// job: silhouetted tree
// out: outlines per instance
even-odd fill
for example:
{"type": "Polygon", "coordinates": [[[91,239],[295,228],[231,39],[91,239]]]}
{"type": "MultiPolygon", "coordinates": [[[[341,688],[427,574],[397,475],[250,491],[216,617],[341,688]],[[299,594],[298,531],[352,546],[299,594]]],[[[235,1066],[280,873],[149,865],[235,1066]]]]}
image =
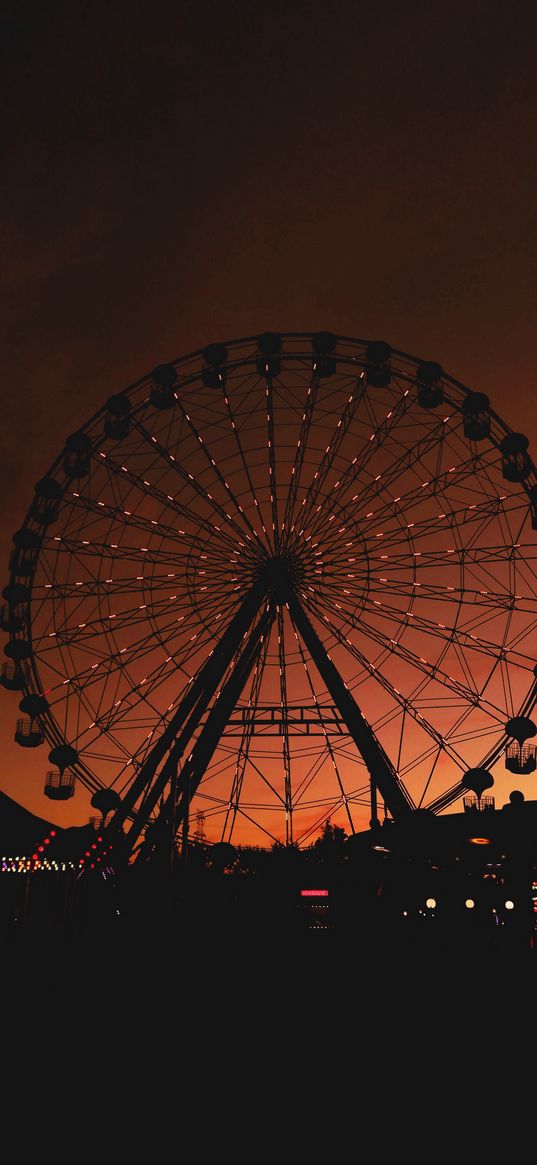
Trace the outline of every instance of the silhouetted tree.
{"type": "Polygon", "coordinates": [[[330,817],[324,824],[320,835],[313,844],[312,848],[315,854],[325,860],[332,861],[341,859],[345,851],[345,843],[347,839],[347,834],[343,828],[332,824],[330,817]]]}
{"type": "Polygon", "coordinates": [[[235,864],[237,857],[237,852],[236,847],[229,843],[222,841],[214,844],[209,851],[208,856],[211,867],[218,873],[223,873],[227,870],[231,870],[235,864]]]}

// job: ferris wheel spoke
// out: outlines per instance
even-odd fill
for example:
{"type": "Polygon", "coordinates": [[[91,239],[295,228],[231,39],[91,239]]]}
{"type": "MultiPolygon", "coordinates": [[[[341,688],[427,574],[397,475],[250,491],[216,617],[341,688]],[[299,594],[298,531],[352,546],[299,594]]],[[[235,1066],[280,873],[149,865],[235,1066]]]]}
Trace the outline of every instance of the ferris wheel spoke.
{"type": "MultiPolygon", "coordinates": [[[[146,634],[133,642],[129,646],[116,651],[111,655],[107,652],[99,652],[95,649],[93,654],[100,654],[100,662],[85,668],[67,681],[62,678],[60,687],[71,682],[89,689],[92,685],[104,683],[102,670],[97,677],[97,669],[105,667],[105,677],[116,671],[125,674],[125,668],[131,657],[139,663],[143,659],[145,654],[152,655],[155,649],[154,633],[151,627],[146,634]]],[[[191,667],[187,671],[182,664],[178,649],[174,654],[173,649],[171,654],[166,657],[162,665],[164,667],[173,661],[176,672],[182,671],[190,683],[191,677],[191,667]]],[[[192,655],[192,648],[190,640],[188,645],[183,645],[182,651],[185,656],[190,659],[192,655]]],[[[63,676],[62,672],[58,670],[58,675],[63,676]]],[[[218,621],[216,616],[214,622],[218,621]]]]}
{"type": "MultiPolygon", "coordinates": [[[[183,415],[185,419],[190,425],[193,435],[200,446],[207,462],[218,481],[222,489],[226,492],[229,499],[232,504],[241,515],[242,520],[247,526],[255,540],[261,539],[259,533],[252,524],[227,481],[219,469],[217,461],[213,458],[201,434],[199,429],[189,415],[183,408],[183,415]]],[[[237,438],[237,429],[235,425],[235,434],[237,438]]],[[[240,533],[242,533],[242,527],[238,527],[240,533]]],[[[229,410],[229,401],[227,401],[228,407],[229,410]]],[[[234,423],[232,419],[232,428],[234,423]]]]}
{"type": "MultiPolygon", "coordinates": [[[[385,468],[374,478],[374,483],[379,493],[389,488],[393,482],[398,480],[403,472],[409,472],[419,478],[417,467],[425,456],[437,453],[436,464],[430,477],[434,479],[439,477],[441,469],[440,460],[440,452],[444,446],[446,420],[430,417],[428,421],[429,427],[423,437],[415,443],[409,443],[404,441],[401,436],[395,445],[393,462],[385,468]]],[[[378,446],[377,440],[371,442],[369,456],[361,467],[362,475],[378,446]]],[[[363,487],[357,496],[358,502],[371,488],[371,481],[368,486],[363,487]]]]}
{"type": "MultiPolygon", "coordinates": [[[[169,664],[173,664],[173,674],[175,678],[180,673],[186,678],[183,687],[179,692],[175,691],[173,700],[166,710],[170,711],[174,704],[178,702],[192,680],[191,671],[193,667],[186,668],[187,658],[190,665],[192,658],[192,649],[191,647],[183,663],[178,653],[173,654],[160,661],[147,675],[138,680],[131,679],[126,669],[128,663],[119,669],[110,668],[106,677],[117,681],[120,675],[130,685],[124,693],[122,700],[117,703],[123,703],[122,714],[129,709],[125,702],[130,697],[136,697],[137,705],[142,698],[145,704],[152,708],[153,712],[157,712],[156,708],[152,707],[150,698],[161,683],[168,683],[170,678],[169,664]]],[[[144,658],[144,654],[154,655],[154,647],[149,637],[145,643],[140,644],[132,654],[137,664],[144,658]]],[[[203,649],[203,644],[197,643],[197,650],[203,649]]],[[[98,681],[102,684],[102,678],[98,681]]]]}
{"type": "MultiPolygon", "coordinates": [[[[91,761],[100,761],[108,764],[115,763],[117,759],[116,755],[100,751],[92,751],[88,750],[87,754],[87,759],[91,761]]],[[[128,750],[124,748],[122,750],[124,756],[128,756],[128,750]]]]}
{"type": "MultiPolygon", "coordinates": [[[[217,516],[225,526],[229,526],[240,537],[250,538],[243,530],[234,523],[232,518],[197,481],[195,475],[187,473],[172,454],[167,454],[168,466],[181,480],[184,489],[195,498],[203,499],[205,514],[200,514],[182,499],[178,502],[177,495],[165,494],[154,484],[131,473],[126,466],[115,467],[128,480],[137,487],[141,494],[153,503],[155,499],[161,501],[164,506],[171,507],[185,523],[191,522],[197,534],[202,529],[212,539],[216,530],[220,540],[232,548],[234,544],[232,535],[215,522],[212,517],[217,516]]],[[[151,440],[150,435],[146,434],[146,439],[151,440]]]]}
{"type": "MultiPolygon", "coordinates": [[[[370,482],[356,492],[352,497],[353,505],[371,500],[371,489],[375,489],[375,496],[381,503],[375,510],[365,516],[378,522],[391,515],[395,517],[397,526],[401,524],[404,511],[410,509],[413,502],[420,502],[423,497],[423,490],[427,489],[428,495],[439,496],[448,488],[461,488],[470,480],[475,488],[476,474],[476,457],[467,458],[446,470],[442,467],[438,455],[436,472],[425,472],[426,481],[420,480],[418,485],[404,490],[395,498],[390,495],[383,504],[382,495],[394,482],[401,490],[400,475],[411,472],[419,477],[417,467],[421,457],[437,448],[438,454],[443,447],[445,421],[428,434],[424,443],[409,447],[402,446],[403,452],[396,448],[396,461],[377,475],[374,481],[370,482]]],[[[338,512],[350,522],[353,516],[348,507],[350,503],[341,501],[338,505],[338,512]]],[[[485,499],[497,501],[497,493],[493,499],[485,499]]]]}
{"type": "Polygon", "coordinates": [[[467,553],[471,552],[477,539],[483,535],[490,524],[497,516],[498,502],[485,503],[487,508],[482,510],[476,506],[450,511],[441,511],[433,522],[426,520],[411,522],[404,530],[398,525],[392,528],[385,523],[380,531],[374,526],[370,532],[363,532],[364,543],[366,547],[375,546],[382,537],[382,549],[389,554],[397,553],[398,548],[406,543],[410,557],[410,545],[415,545],[418,538],[420,545],[424,545],[426,539],[437,539],[439,534],[460,532],[463,527],[465,534],[470,531],[469,538],[473,540],[467,548],[467,553]]]}
{"type": "MultiPolygon", "coordinates": [[[[404,578],[392,579],[386,577],[370,575],[370,594],[382,593],[387,596],[400,596],[409,592],[427,600],[437,600],[443,603],[459,605],[463,598],[468,599],[472,606],[494,613],[497,609],[506,610],[511,608],[515,599],[528,603],[527,607],[517,608],[526,614],[537,614],[534,605],[537,600],[537,595],[527,596],[518,595],[508,591],[491,590],[469,586],[440,585],[431,583],[413,581],[404,578]],[[383,584],[381,588],[375,586],[379,583],[383,584]]],[[[344,575],[341,582],[345,581],[344,575]]]]}
{"type": "MultiPolygon", "coordinates": [[[[498,509],[498,523],[500,532],[505,541],[505,545],[509,545],[509,541],[516,543],[521,535],[521,531],[529,515],[529,509],[527,502],[521,514],[517,504],[519,500],[516,494],[500,494],[500,500],[507,504],[498,509]],[[514,535],[509,524],[510,513],[513,503],[518,513],[519,521],[519,529],[514,535]]],[[[491,474],[491,470],[495,467],[490,458],[482,457],[480,461],[480,473],[488,484],[491,491],[498,488],[491,474]]]]}
{"type": "MultiPolygon", "coordinates": [[[[217,533],[221,542],[226,543],[232,548],[234,544],[233,536],[212,522],[207,514],[203,515],[190,507],[182,497],[179,501],[176,495],[172,495],[161,490],[154,482],[152,483],[115,461],[110,454],[101,453],[103,465],[113,480],[128,483],[147,502],[152,504],[156,501],[160,502],[165,510],[169,510],[186,523],[191,522],[195,531],[204,530],[205,534],[211,538],[217,533]]],[[[170,453],[169,458],[169,469],[180,475],[184,488],[185,483],[190,494],[203,498],[205,509],[215,508],[207,505],[207,494],[196,483],[194,477],[190,478],[184,470],[178,468],[176,459],[170,453]]],[[[192,538],[197,537],[197,533],[188,535],[192,538]]]]}
{"type": "MultiPolygon", "coordinates": [[[[300,477],[306,453],[308,436],[311,431],[311,427],[319,386],[319,377],[313,375],[306,394],[306,399],[304,403],[300,430],[294,457],[289,488],[284,511],[282,526],[282,532],[286,531],[290,525],[300,484],[300,477]]],[[[289,536],[287,533],[286,538],[286,544],[288,544],[289,536]]]]}
{"type": "MultiPolygon", "coordinates": [[[[210,491],[205,489],[198,481],[198,476],[188,472],[177,459],[161,446],[156,438],[150,434],[143,424],[138,420],[137,425],[138,430],[145,440],[150,443],[166,463],[169,469],[177,474],[185,486],[199,498],[224,524],[229,526],[239,538],[250,537],[241,523],[218,502],[210,491]]],[[[186,420],[190,422],[193,434],[206,460],[211,467],[217,481],[222,484],[233,507],[237,510],[244,525],[250,529],[255,540],[259,538],[257,531],[252,527],[242,508],[227,484],[222,478],[215,461],[211,456],[200,433],[190,419],[190,415],[183,408],[183,414],[186,420]]]]}
{"type": "Polygon", "coordinates": [[[279,553],[280,545],[280,530],[278,512],[278,488],[277,481],[274,412],[272,376],[267,373],[265,390],[266,396],[266,410],[268,441],[269,481],[269,487],[273,536],[276,553],[279,553]]]}
{"type": "MultiPolygon", "coordinates": [[[[260,523],[263,535],[254,530],[255,540],[250,539],[250,548],[254,554],[260,548],[267,552],[272,553],[270,537],[267,527],[270,523],[265,507],[264,493],[271,498],[270,448],[267,441],[265,431],[265,417],[268,419],[267,402],[253,402],[252,385],[246,387],[243,397],[236,398],[236,392],[231,393],[223,388],[223,397],[230,429],[224,427],[223,436],[229,435],[238,454],[239,466],[233,464],[233,477],[237,478],[237,468],[244,474],[240,492],[241,500],[246,507],[249,499],[253,505],[255,518],[260,523]],[[259,475],[261,462],[265,469],[267,462],[267,449],[269,449],[268,468],[268,477],[259,481],[256,488],[253,473],[259,475]],[[252,458],[252,473],[248,464],[248,458],[252,458]],[[241,432],[245,428],[245,443],[243,443],[241,432]],[[255,433],[257,438],[252,446],[252,441],[255,433]]],[[[255,387],[267,397],[267,378],[256,377],[255,387]]],[[[231,453],[227,449],[227,463],[231,472],[231,453]]],[[[222,479],[226,489],[231,489],[224,475],[222,479]]],[[[244,508],[237,499],[237,506],[243,514],[244,508]]],[[[273,504],[270,500],[270,512],[272,521],[273,504]]]]}
{"type": "MultiPolygon", "coordinates": [[[[95,557],[124,563],[133,562],[144,569],[149,565],[163,566],[168,563],[171,567],[178,562],[178,556],[174,547],[166,547],[159,549],[143,545],[139,546],[123,544],[108,544],[104,541],[90,540],[79,542],[67,537],[55,536],[54,540],[57,544],[53,551],[57,556],[69,555],[72,561],[84,566],[87,571],[95,570],[95,557]],[[110,553],[114,550],[118,550],[117,556],[110,553]]],[[[182,557],[188,559],[188,553],[186,549],[182,557]]],[[[98,577],[95,572],[92,577],[97,581],[98,577]]]]}
{"type": "Polygon", "coordinates": [[[159,527],[159,532],[174,541],[181,542],[177,528],[161,521],[153,521],[131,510],[124,509],[124,504],[97,499],[77,493],[72,493],[70,498],[71,512],[66,517],[66,529],[72,526],[76,531],[81,524],[85,530],[89,530],[88,519],[95,518],[98,529],[102,530],[103,522],[106,518],[116,526],[151,534],[155,534],[155,527],[159,527]]]}
{"type": "MultiPolygon", "coordinates": [[[[319,537],[326,521],[334,521],[336,517],[345,522],[349,528],[356,531],[360,529],[360,520],[356,514],[357,504],[371,504],[371,491],[374,490],[375,499],[380,499],[382,491],[386,489],[389,483],[382,479],[387,475],[384,471],[360,491],[354,493],[350,499],[344,500],[344,493],[340,491],[341,482],[336,483],[330,494],[325,495],[323,501],[317,506],[315,519],[309,528],[314,537],[319,537]],[[335,494],[336,486],[339,492],[335,494]]],[[[384,517],[389,513],[395,521],[396,528],[403,526],[403,514],[399,507],[403,494],[393,498],[391,494],[386,502],[376,510],[368,512],[362,516],[361,521],[379,520],[379,516],[384,517]]]]}
{"type": "MultiPolygon", "coordinates": [[[[259,518],[263,527],[262,515],[260,511],[259,503],[246,456],[240,437],[240,426],[236,423],[234,414],[231,407],[230,400],[223,388],[223,395],[228,417],[230,423],[234,441],[239,455],[241,466],[248,484],[248,490],[259,518]]],[[[271,549],[267,541],[266,530],[263,528],[264,540],[260,539],[267,548],[271,549]]]]}
{"type": "MultiPolygon", "coordinates": [[[[499,612],[503,611],[508,619],[515,609],[515,600],[522,597],[512,594],[494,595],[492,602],[488,594],[467,588],[463,591],[454,587],[436,588],[419,583],[401,582],[399,586],[392,589],[388,586],[378,590],[371,585],[368,597],[364,601],[371,614],[373,606],[384,609],[383,614],[398,615],[400,619],[411,618],[419,621],[413,625],[421,629],[419,605],[424,600],[429,608],[433,600],[442,603],[439,612],[445,619],[447,610],[451,605],[459,613],[463,599],[468,600],[468,615],[459,616],[458,622],[445,624],[431,620],[428,625],[448,629],[457,626],[458,631],[470,635],[478,629],[497,621],[499,612]],[[405,609],[394,606],[385,601],[387,597],[398,598],[409,604],[405,609]],[[377,594],[383,593],[383,600],[374,599],[377,594]],[[412,605],[416,605],[416,610],[412,611],[412,605]]],[[[349,596],[342,604],[334,604],[352,618],[352,596],[350,591],[343,589],[343,595],[349,596]]],[[[535,618],[537,614],[534,607],[517,604],[516,609],[518,615],[527,614],[535,618]]],[[[342,598],[340,590],[325,588],[326,593],[342,598]]],[[[527,627],[517,638],[509,641],[512,648],[519,639],[523,639],[527,631],[527,627]]],[[[498,650],[505,644],[497,644],[498,650]]]]}
{"type": "MultiPolygon", "coordinates": [[[[438,474],[430,476],[418,484],[406,489],[398,496],[383,498],[380,492],[375,499],[380,503],[372,514],[366,514],[367,518],[374,517],[376,521],[383,521],[392,515],[397,504],[397,513],[401,518],[417,504],[422,505],[424,500],[432,495],[436,497],[441,496],[449,490],[461,489],[471,486],[471,496],[475,498],[475,488],[480,488],[480,479],[477,473],[478,465],[480,471],[486,467],[485,455],[476,456],[472,455],[447,471],[443,469],[438,474]]],[[[506,500],[507,494],[498,499],[497,486],[487,475],[491,491],[489,495],[482,489],[486,501],[506,500]]],[[[352,504],[360,499],[360,495],[356,494],[351,498],[352,504]]]]}
{"type": "MultiPolygon", "coordinates": [[[[446,746],[453,760],[462,767],[464,762],[461,756],[447,744],[443,735],[439,733],[399,690],[392,685],[385,675],[379,673],[375,668],[374,677],[377,681],[401,708],[405,708],[407,712],[432,739],[439,745],[446,746]]],[[[330,629],[338,643],[342,646],[367,670],[371,669],[370,663],[357,646],[350,641],[331,621],[330,629]]],[[[322,621],[326,620],[326,616],[314,608],[308,602],[307,607],[322,621]]]]}
{"type": "MultiPolygon", "coordinates": [[[[451,510],[445,508],[433,515],[409,511],[406,515],[400,507],[400,497],[392,498],[391,511],[388,517],[388,507],[381,508],[386,521],[379,518],[379,511],[370,511],[362,516],[361,523],[346,507],[340,510],[338,517],[346,522],[346,526],[334,528],[334,532],[322,542],[325,553],[338,549],[341,541],[340,535],[347,530],[360,534],[366,544],[383,538],[383,548],[388,549],[407,543],[409,554],[416,538],[437,537],[439,532],[445,529],[455,531],[464,526],[465,530],[471,525],[476,528],[473,532],[474,542],[482,534],[492,519],[500,517],[504,497],[487,498],[483,503],[477,503],[451,510]],[[409,523],[404,518],[413,516],[413,520],[409,523]]],[[[472,542],[465,547],[468,552],[472,549],[472,542]]],[[[334,521],[330,513],[328,521],[334,521]]]]}
{"type": "MultiPolygon", "coordinates": [[[[500,566],[506,578],[507,554],[500,546],[483,543],[468,549],[461,545],[445,546],[440,549],[415,551],[394,549],[394,544],[390,546],[382,544],[383,553],[368,556],[371,563],[381,562],[383,571],[394,571],[410,565],[414,559],[414,566],[421,572],[439,567],[443,570],[448,566],[472,571],[472,577],[479,581],[479,570],[483,575],[483,584],[496,585],[500,581],[492,571],[492,567],[500,566]]],[[[537,562],[537,555],[532,555],[530,547],[529,560],[537,562]]]]}
{"type": "MultiPolygon", "coordinates": [[[[503,557],[498,546],[482,546],[469,552],[460,547],[440,551],[414,552],[411,557],[401,554],[383,554],[376,557],[386,578],[393,578],[394,574],[400,575],[401,570],[419,570],[420,580],[425,577],[428,570],[435,572],[448,568],[463,572],[465,579],[471,578],[475,583],[472,593],[478,588],[481,595],[502,593],[494,590],[507,578],[505,551],[503,557]],[[496,568],[501,568],[502,578],[496,568]]],[[[530,565],[532,561],[537,561],[537,556],[531,554],[532,547],[528,547],[527,554],[523,552],[521,560],[526,574],[526,585],[530,577],[536,578],[531,574],[530,565]]],[[[357,577],[353,558],[348,562],[353,569],[346,575],[351,581],[357,577]]],[[[517,593],[507,588],[508,582],[503,597],[510,596],[517,593]]],[[[462,590],[462,598],[466,590],[465,584],[462,590]]]]}
{"type": "MultiPolygon", "coordinates": [[[[164,522],[162,518],[156,519],[149,519],[124,508],[111,505],[101,500],[95,501],[89,498],[83,499],[78,494],[78,504],[74,504],[73,509],[76,514],[80,511],[85,515],[91,515],[99,521],[97,532],[97,537],[102,537],[102,523],[105,518],[114,524],[110,527],[117,533],[121,530],[130,532],[135,530],[152,537],[159,536],[178,546],[181,550],[186,545],[191,549],[197,545],[201,548],[206,544],[194,534],[164,522]]],[[[189,511],[178,507],[180,518],[190,517],[189,511]]],[[[88,540],[85,545],[92,544],[88,540]]],[[[213,529],[210,534],[215,534],[213,529]]]]}
{"type": "MultiPolygon", "coordinates": [[[[456,693],[458,697],[473,705],[475,700],[475,693],[473,689],[468,691],[460,681],[442,671],[439,664],[450,646],[448,642],[437,664],[429,666],[424,659],[408,649],[400,641],[392,640],[375,628],[370,627],[364,620],[359,626],[363,634],[387,652],[387,657],[396,655],[414,667],[418,674],[422,672],[422,678],[406,698],[399,690],[393,689],[402,705],[404,714],[410,713],[410,702],[414,702],[416,710],[418,696],[432,680],[446,684],[448,691],[456,693]]],[[[332,628],[339,642],[351,650],[353,656],[362,666],[363,670],[380,682],[383,674],[378,666],[369,662],[368,657],[339,629],[332,628]]],[[[374,727],[381,727],[384,721],[374,720],[374,727]]]]}
{"type": "MultiPolygon", "coordinates": [[[[505,721],[505,710],[485,695],[486,691],[501,660],[495,657],[489,674],[482,679],[480,685],[475,685],[473,676],[466,667],[465,662],[460,660],[461,652],[457,653],[467,684],[443,671],[440,664],[450,646],[448,643],[441,657],[432,665],[428,665],[426,660],[418,656],[399,641],[388,639],[382,632],[370,627],[363,620],[360,625],[361,631],[379,645],[385,647],[398,655],[417,670],[422,672],[428,681],[434,681],[446,687],[449,698],[454,692],[465,701],[469,713],[478,704],[480,710],[492,718],[494,726],[491,730],[496,732],[502,728],[505,721]]],[[[419,687],[411,693],[409,698],[418,709],[419,687]]],[[[365,661],[365,665],[378,674],[378,669],[365,661]]],[[[451,735],[459,724],[455,722],[447,736],[451,735]]],[[[467,713],[463,712],[461,722],[467,713]]],[[[480,734],[485,730],[481,726],[480,734]]]]}
{"type": "Polygon", "coordinates": [[[503,658],[500,658],[499,665],[500,676],[503,688],[505,704],[506,708],[512,713],[514,708],[512,691],[511,687],[509,671],[503,658]]]}
{"type": "MultiPolygon", "coordinates": [[[[46,584],[40,588],[34,586],[32,596],[38,615],[40,607],[51,600],[45,591],[51,591],[51,597],[64,601],[74,599],[80,604],[89,599],[97,597],[108,597],[112,586],[114,596],[140,594],[140,589],[135,583],[145,580],[144,576],[135,575],[123,576],[105,579],[101,578],[87,579],[78,583],[72,582],[57,582],[46,584]]],[[[176,578],[176,572],[166,572],[161,575],[155,574],[151,576],[152,589],[157,591],[160,587],[170,589],[170,580],[176,578]]]]}
{"type": "MultiPolygon", "coordinates": [[[[373,425],[373,432],[368,435],[358,453],[340,476],[337,487],[338,491],[344,491],[350,482],[361,479],[374,453],[388,441],[394,429],[410,405],[409,389],[406,389],[385,417],[382,422],[373,425]]],[[[367,399],[366,389],[361,399],[367,399]]],[[[334,486],[330,492],[329,497],[336,487],[334,486]]]]}
{"type": "MultiPolygon", "coordinates": [[[[428,634],[444,643],[457,643],[460,649],[470,650],[480,655],[495,656],[498,652],[505,650],[510,654],[514,663],[520,662],[523,667],[529,661],[529,657],[484,638],[476,636],[462,627],[458,627],[454,624],[449,626],[443,623],[436,623],[424,616],[408,610],[404,612],[387,604],[375,603],[377,609],[374,615],[388,619],[396,618],[399,624],[401,618],[412,619],[412,628],[428,634]]],[[[405,627],[410,627],[410,623],[405,623],[405,627]]]]}
{"type": "MultiPolygon", "coordinates": [[[[110,609],[123,595],[132,594],[145,600],[126,610],[129,614],[137,610],[161,610],[170,601],[175,601],[179,604],[191,602],[193,595],[192,585],[185,585],[178,570],[155,575],[151,573],[151,564],[145,561],[145,570],[150,573],[135,575],[136,582],[142,584],[139,588],[117,586],[112,574],[108,575],[108,570],[114,571],[113,564],[107,561],[106,578],[75,579],[58,589],[53,581],[44,588],[51,593],[36,604],[36,615],[42,610],[44,603],[53,604],[51,610],[58,611],[57,600],[65,612],[65,618],[73,618],[75,611],[87,613],[84,622],[88,624],[92,610],[102,619],[121,616],[125,617],[125,608],[121,605],[112,613],[110,609]],[[167,590],[175,590],[175,594],[166,596],[158,594],[165,586],[167,590]],[[152,585],[155,578],[158,586],[152,585]],[[93,600],[93,608],[88,604],[93,600]]],[[[206,563],[206,554],[196,568],[196,581],[195,585],[197,608],[200,612],[217,602],[227,602],[230,607],[236,604],[238,592],[244,587],[240,580],[237,586],[229,587],[235,580],[229,572],[233,564],[206,563]],[[207,564],[210,569],[209,576],[206,568],[207,564]]],[[[171,564],[180,568],[181,564],[174,560],[171,564]]],[[[84,574],[82,567],[80,573],[84,574]]]]}
{"type": "MultiPolygon", "coordinates": [[[[302,502],[302,507],[295,516],[293,512],[299,485],[297,480],[290,509],[289,519],[292,523],[289,531],[294,532],[296,522],[302,526],[315,506],[323,488],[325,482],[334,465],[340,450],[347,437],[367,390],[364,373],[362,373],[346,402],[342,415],[339,419],[324,451],[313,477],[312,482],[302,502]]],[[[307,432],[311,429],[311,415],[306,422],[307,412],[306,406],[303,425],[306,431],[300,434],[301,454],[301,464],[305,454],[307,432]]],[[[311,410],[314,406],[315,399],[311,403],[311,410]]],[[[318,381],[318,376],[313,379],[318,381]]]]}
{"type": "MultiPolygon", "coordinates": [[[[145,611],[153,618],[163,615],[169,619],[162,626],[163,631],[174,629],[178,620],[176,615],[177,605],[170,611],[169,603],[178,597],[174,595],[130,607],[121,609],[117,612],[110,611],[106,614],[96,613],[96,617],[92,617],[88,610],[84,623],[62,624],[60,630],[34,637],[34,645],[46,651],[47,639],[54,638],[59,646],[69,646],[74,643],[89,642],[103,634],[103,626],[109,627],[111,619],[118,619],[113,628],[116,632],[131,627],[133,621],[140,617],[140,612],[145,611]]],[[[192,616],[192,612],[187,609],[187,615],[180,617],[181,622],[186,621],[185,626],[188,625],[189,617],[199,620],[199,616],[192,616]]],[[[208,603],[207,606],[210,611],[212,604],[208,603]]]]}
{"type": "MultiPolygon", "coordinates": [[[[79,727],[72,739],[81,742],[85,740],[86,734],[91,732],[96,726],[99,733],[104,726],[108,732],[115,722],[121,721],[133,708],[128,702],[133,695],[140,694],[140,684],[133,683],[120,699],[114,699],[119,693],[118,687],[112,695],[108,695],[108,687],[106,679],[110,678],[110,672],[99,688],[94,704],[90,703],[91,693],[91,684],[79,684],[76,680],[70,685],[78,689],[81,706],[86,709],[89,721],[86,728],[79,727]]],[[[160,715],[157,707],[153,705],[149,699],[150,688],[144,694],[144,706],[151,711],[152,723],[155,715],[160,715]]],[[[167,676],[162,675],[158,678],[163,682],[167,681],[167,676]]],[[[115,679],[117,683],[122,677],[116,673],[115,679]]],[[[55,701],[53,707],[57,711],[59,701],[55,701]]],[[[153,683],[153,691],[157,685],[153,683]]]]}
{"type": "MultiPolygon", "coordinates": [[[[167,645],[155,641],[154,633],[138,638],[135,655],[132,646],[132,639],[128,647],[120,649],[117,643],[112,644],[106,639],[102,642],[103,636],[95,636],[87,641],[74,642],[78,652],[78,665],[71,659],[69,680],[62,679],[62,683],[77,682],[91,675],[91,669],[95,671],[110,662],[112,671],[118,666],[124,673],[131,660],[135,661],[138,666],[142,663],[145,655],[155,654],[155,649],[162,655],[167,650],[172,653],[166,659],[174,658],[174,667],[181,668],[180,649],[188,657],[192,658],[193,653],[212,640],[210,633],[204,636],[198,632],[187,641],[183,636],[179,644],[175,643],[173,634],[167,645]],[[81,652],[84,656],[84,666],[80,668],[81,652]],[[87,661],[92,658],[99,661],[90,665],[87,661]]],[[[46,666],[51,666],[47,656],[47,651],[43,650],[39,655],[46,666]]],[[[103,675],[102,669],[94,680],[101,682],[103,675]]],[[[56,673],[65,676],[65,665],[56,673]]],[[[171,630],[175,635],[175,625],[172,623],[171,630]]]]}
{"type": "Polygon", "coordinates": [[[480,510],[475,512],[466,524],[463,515],[457,514],[457,522],[451,523],[454,535],[458,542],[461,543],[462,528],[466,526],[468,530],[467,544],[469,551],[475,546],[480,546],[480,540],[487,534],[490,527],[493,527],[495,520],[497,525],[500,524],[499,506],[495,513],[493,508],[488,514],[480,510]]]}
{"type": "MultiPolygon", "coordinates": [[[[324,824],[331,819],[338,806],[338,802],[330,800],[328,804],[324,803],[321,814],[317,814],[313,824],[309,827],[305,828],[299,837],[299,841],[303,842],[307,841],[310,837],[315,835],[324,824]]],[[[313,807],[318,810],[318,804],[313,807]]]]}

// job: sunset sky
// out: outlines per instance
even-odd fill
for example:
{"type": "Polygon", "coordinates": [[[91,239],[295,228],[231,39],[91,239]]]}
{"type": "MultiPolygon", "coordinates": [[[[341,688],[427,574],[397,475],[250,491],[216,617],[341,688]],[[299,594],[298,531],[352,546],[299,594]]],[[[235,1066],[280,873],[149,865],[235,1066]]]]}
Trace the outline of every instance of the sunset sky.
{"type": "MultiPolygon", "coordinates": [[[[330,330],[340,335],[386,340],[395,348],[441,365],[469,388],[489,394],[493,408],[513,429],[527,434],[534,457],[537,453],[537,407],[535,403],[535,295],[537,244],[537,93],[534,52],[537,23],[534,4],[491,5],[484,2],[285,3],[205,2],[74,4],[3,3],[0,8],[3,164],[0,281],[2,303],[1,550],[5,583],[12,535],[23,523],[36,483],[60,452],[67,435],[85,423],[108,398],[156,366],[212,342],[272,331],[330,330]]],[[[47,751],[22,751],[13,741],[19,695],[1,692],[2,789],[34,812],[62,824],[87,820],[87,807],[55,805],[41,796],[47,751]]]]}

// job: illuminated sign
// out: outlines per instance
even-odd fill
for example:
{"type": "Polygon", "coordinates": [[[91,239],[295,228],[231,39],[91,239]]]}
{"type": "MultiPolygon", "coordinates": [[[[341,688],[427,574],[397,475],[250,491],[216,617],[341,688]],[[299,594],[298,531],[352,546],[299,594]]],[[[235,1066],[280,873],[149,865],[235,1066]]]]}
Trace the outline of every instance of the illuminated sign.
{"type": "Polygon", "coordinates": [[[302,889],[299,894],[303,897],[326,897],[329,895],[329,891],[326,889],[302,889]]]}

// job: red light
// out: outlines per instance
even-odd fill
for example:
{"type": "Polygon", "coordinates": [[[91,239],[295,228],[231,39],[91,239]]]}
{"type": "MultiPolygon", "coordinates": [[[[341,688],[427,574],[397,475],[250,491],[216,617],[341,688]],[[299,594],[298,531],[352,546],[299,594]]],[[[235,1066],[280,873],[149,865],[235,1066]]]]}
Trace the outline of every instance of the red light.
{"type": "Polygon", "coordinates": [[[89,851],[85,851],[85,856],[91,856],[91,852],[89,851]]]}
{"type": "Polygon", "coordinates": [[[34,860],[34,861],[38,859],[38,854],[36,853],[35,852],[32,856],[32,860],[34,860]]]}
{"type": "Polygon", "coordinates": [[[93,843],[92,842],[91,849],[95,850],[97,847],[95,843],[93,843]]]}
{"type": "Polygon", "coordinates": [[[98,842],[102,842],[103,839],[102,836],[98,836],[97,840],[98,842]]]}
{"type": "Polygon", "coordinates": [[[51,838],[56,836],[56,832],[55,830],[51,830],[50,832],[50,836],[51,838]]]}
{"type": "Polygon", "coordinates": [[[303,897],[326,897],[329,895],[329,891],[326,889],[302,889],[299,894],[303,897]]]}
{"type": "Polygon", "coordinates": [[[38,852],[43,852],[44,850],[44,846],[42,845],[38,847],[38,852]]]}
{"type": "Polygon", "coordinates": [[[44,843],[46,845],[50,844],[50,840],[49,838],[45,838],[44,843]]]}

